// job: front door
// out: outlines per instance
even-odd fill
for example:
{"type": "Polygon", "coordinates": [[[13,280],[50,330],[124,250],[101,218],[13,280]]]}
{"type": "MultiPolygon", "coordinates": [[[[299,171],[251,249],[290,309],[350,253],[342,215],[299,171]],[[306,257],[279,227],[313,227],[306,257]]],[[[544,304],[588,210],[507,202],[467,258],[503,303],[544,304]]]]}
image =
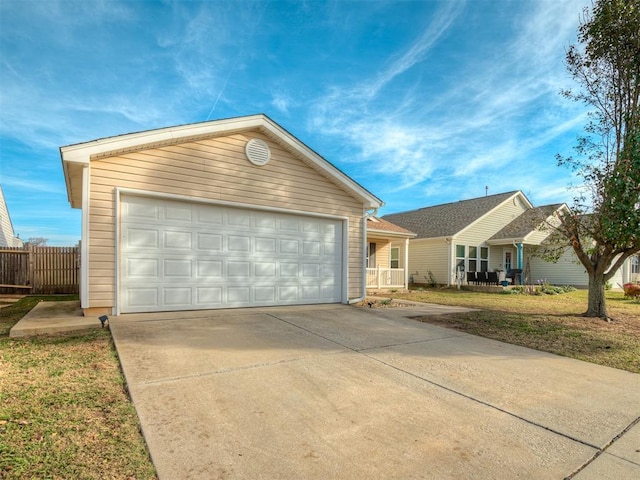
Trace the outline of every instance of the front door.
{"type": "Polygon", "coordinates": [[[503,264],[504,270],[508,273],[511,269],[515,267],[514,262],[514,253],[512,248],[504,248],[503,251],[503,264]]]}

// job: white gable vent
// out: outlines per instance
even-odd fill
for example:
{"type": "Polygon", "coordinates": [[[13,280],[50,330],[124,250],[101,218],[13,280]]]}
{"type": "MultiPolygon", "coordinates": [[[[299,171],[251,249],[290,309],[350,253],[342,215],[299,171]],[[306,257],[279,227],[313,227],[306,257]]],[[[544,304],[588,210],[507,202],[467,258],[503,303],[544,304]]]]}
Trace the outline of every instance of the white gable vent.
{"type": "Polygon", "coordinates": [[[258,166],[262,166],[268,163],[270,159],[270,150],[268,145],[263,141],[259,139],[253,138],[246,143],[245,149],[245,153],[250,162],[258,166]]]}

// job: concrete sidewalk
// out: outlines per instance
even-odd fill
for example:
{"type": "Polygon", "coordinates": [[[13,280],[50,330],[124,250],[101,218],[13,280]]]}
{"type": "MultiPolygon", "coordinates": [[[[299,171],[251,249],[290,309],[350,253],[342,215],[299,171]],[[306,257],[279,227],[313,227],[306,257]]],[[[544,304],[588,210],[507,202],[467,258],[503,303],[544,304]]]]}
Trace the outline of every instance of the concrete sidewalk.
{"type": "Polygon", "coordinates": [[[84,317],[80,305],[79,301],[67,301],[61,302],[55,301],[45,302],[39,303],[11,328],[10,333],[10,337],[23,337],[37,335],[52,334],[101,328],[101,324],[97,317],[84,317]]]}
{"type": "Polygon", "coordinates": [[[336,479],[404,478],[467,479],[633,479],[640,478],[640,375],[629,373],[485,339],[407,319],[406,315],[433,313],[431,308],[362,309],[340,305],[129,315],[111,318],[111,329],[150,452],[161,479],[194,478],[271,479],[275,478],[336,479]]]}

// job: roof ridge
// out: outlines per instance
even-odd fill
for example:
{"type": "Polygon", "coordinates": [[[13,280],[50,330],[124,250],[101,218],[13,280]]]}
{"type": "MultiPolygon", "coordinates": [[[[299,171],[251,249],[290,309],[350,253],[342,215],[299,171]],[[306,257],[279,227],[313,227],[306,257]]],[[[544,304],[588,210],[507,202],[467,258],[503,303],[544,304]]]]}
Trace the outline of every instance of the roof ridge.
{"type": "Polygon", "coordinates": [[[505,192],[468,199],[454,201],[433,205],[422,207],[415,209],[392,213],[383,215],[381,218],[387,217],[388,216],[402,214],[416,212],[427,209],[438,207],[443,207],[449,205],[456,205],[464,202],[468,202],[475,201],[488,198],[500,196],[507,196],[518,193],[522,193],[521,190],[512,190],[514,191],[505,192]]]}

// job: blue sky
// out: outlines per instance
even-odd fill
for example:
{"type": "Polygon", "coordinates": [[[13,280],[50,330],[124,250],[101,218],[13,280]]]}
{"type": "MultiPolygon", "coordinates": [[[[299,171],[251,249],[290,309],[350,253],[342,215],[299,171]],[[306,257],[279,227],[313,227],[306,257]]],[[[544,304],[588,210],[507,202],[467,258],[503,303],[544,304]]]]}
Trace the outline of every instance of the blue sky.
{"type": "Polygon", "coordinates": [[[560,89],[576,87],[564,69],[564,50],[574,42],[581,12],[590,0],[348,1],[220,1],[0,0],[0,179],[16,232],[23,238],[46,237],[51,245],[73,245],[80,239],[80,213],[68,204],[58,147],[118,134],[263,112],[387,203],[380,215],[483,195],[521,189],[535,205],[572,201],[571,184],[578,184],[570,171],[556,166],[555,153],[570,155],[586,121],[586,109],[559,96],[560,89]]]}

